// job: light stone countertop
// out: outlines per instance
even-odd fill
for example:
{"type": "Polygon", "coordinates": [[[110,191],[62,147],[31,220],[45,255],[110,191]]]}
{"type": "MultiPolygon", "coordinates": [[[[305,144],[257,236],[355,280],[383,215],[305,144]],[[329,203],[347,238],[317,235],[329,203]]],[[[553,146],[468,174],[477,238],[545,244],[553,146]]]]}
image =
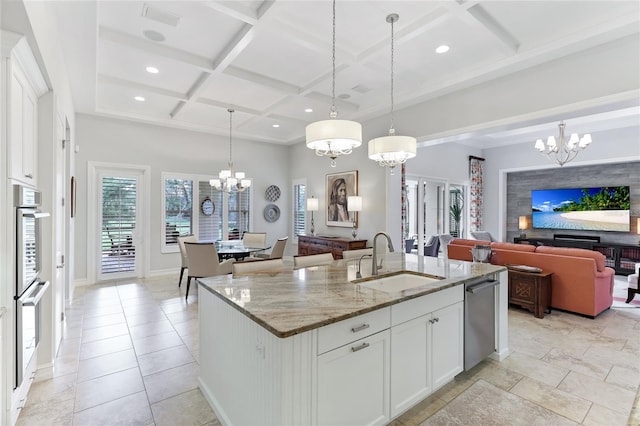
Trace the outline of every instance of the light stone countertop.
{"type": "MultiPolygon", "coordinates": [[[[444,279],[415,288],[391,294],[352,283],[356,279],[357,261],[336,260],[330,265],[304,268],[296,270],[286,268],[280,271],[257,272],[235,277],[228,275],[197,279],[201,290],[211,292],[278,337],[284,338],[414,298],[465,283],[469,280],[507,270],[502,266],[445,259],[400,253],[391,253],[384,256],[383,267],[376,278],[404,272],[422,275],[443,277],[444,279]]],[[[365,281],[371,277],[371,258],[362,259],[361,272],[365,281]]]]}

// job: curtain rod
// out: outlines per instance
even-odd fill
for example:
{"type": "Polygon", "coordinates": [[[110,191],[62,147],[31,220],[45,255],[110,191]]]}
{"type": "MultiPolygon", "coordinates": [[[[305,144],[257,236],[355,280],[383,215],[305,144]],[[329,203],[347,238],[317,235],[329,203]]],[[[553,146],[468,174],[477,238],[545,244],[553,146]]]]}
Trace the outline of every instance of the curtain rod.
{"type": "Polygon", "coordinates": [[[475,157],[477,156],[470,155],[469,157],[470,161],[471,159],[475,159],[483,161],[485,161],[485,159],[480,157],[475,157]]]}

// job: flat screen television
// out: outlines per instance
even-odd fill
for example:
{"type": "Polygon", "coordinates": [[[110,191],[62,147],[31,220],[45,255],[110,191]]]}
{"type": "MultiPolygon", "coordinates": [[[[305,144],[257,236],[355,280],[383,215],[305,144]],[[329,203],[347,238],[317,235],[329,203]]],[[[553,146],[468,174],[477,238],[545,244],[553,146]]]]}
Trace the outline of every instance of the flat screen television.
{"type": "Polygon", "coordinates": [[[533,228],[573,230],[608,231],[630,232],[630,186],[611,186],[609,187],[549,189],[543,190],[532,190],[532,214],[533,228]]]}

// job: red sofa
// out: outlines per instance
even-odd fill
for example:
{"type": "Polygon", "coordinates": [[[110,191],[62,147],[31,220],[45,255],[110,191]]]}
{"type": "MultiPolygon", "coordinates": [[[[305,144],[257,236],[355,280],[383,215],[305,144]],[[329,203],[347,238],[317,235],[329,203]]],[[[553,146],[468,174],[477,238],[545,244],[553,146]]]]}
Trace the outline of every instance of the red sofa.
{"type": "Polygon", "coordinates": [[[537,247],[532,245],[460,239],[455,239],[447,246],[448,258],[452,259],[472,261],[471,248],[477,244],[491,245],[492,250],[491,263],[501,265],[512,264],[534,266],[553,273],[552,280],[552,307],[592,317],[596,316],[611,306],[613,301],[613,293],[614,269],[605,266],[605,256],[599,252],[583,249],[542,246],[537,247]]]}

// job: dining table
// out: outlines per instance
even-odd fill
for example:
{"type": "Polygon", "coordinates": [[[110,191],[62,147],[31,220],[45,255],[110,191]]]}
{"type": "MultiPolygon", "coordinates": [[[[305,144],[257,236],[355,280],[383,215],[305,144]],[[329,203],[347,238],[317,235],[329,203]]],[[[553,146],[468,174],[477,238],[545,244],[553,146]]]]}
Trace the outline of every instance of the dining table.
{"type": "Polygon", "coordinates": [[[242,240],[220,240],[215,242],[215,244],[218,255],[220,261],[232,258],[238,260],[242,260],[254,253],[270,249],[270,246],[258,247],[245,246],[242,240]]]}

